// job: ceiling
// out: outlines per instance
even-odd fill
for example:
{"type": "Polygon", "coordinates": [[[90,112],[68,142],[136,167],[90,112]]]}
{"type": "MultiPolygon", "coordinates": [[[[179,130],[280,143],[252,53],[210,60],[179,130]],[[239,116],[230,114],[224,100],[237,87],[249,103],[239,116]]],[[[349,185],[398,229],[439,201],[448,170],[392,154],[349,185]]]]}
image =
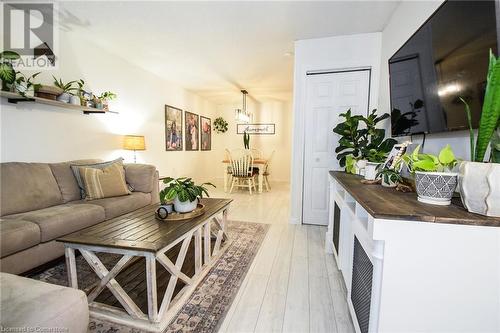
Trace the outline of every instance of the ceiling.
{"type": "Polygon", "coordinates": [[[293,49],[295,40],[350,34],[381,31],[398,5],[398,1],[342,1],[320,2],[179,2],[100,1],[96,2],[60,2],[61,22],[62,27],[84,37],[91,36],[92,41],[113,53],[122,56],[134,64],[167,80],[178,84],[216,103],[239,101],[241,97],[239,90],[243,88],[249,91],[249,96],[257,100],[273,99],[286,100],[290,98],[293,87],[293,49]]]}

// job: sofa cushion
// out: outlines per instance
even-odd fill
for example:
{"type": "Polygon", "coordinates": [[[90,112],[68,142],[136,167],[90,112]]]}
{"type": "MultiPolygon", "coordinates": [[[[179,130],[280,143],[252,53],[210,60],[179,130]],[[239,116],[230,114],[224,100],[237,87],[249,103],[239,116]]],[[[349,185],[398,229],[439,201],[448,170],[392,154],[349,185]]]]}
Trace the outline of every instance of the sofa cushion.
{"type": "MultiPolygon", "coordinates": [[[[98,205],[105,209],[105,218],[110,219],[130,212],[150,204],[151,202],[151,193],[133,192],[129,195],[95,200],[91,201],[91,205],[98,205]]],[[[88,201],[82,201],[73,203],[88,203],[88,201]]]]}
{"type": "Polygon", "coordinates": [[[97,159],[90,159],[86,160],[78,160],[66,162],[58,163],[54,163],[49,165],[56,180],[60,190],[64,204],[70,201],[78,200],[81,199],[80,189],[77,182],[74,174],[71,168],[71,165],[85,165],[98,163],[101,161],[97,159]]]}
{"type": "Polygon", "coordinates": [[[80,198],[83,199],[85,198],[85,189],[83,181],[80,174],[80,167],[87,167],[99,169],[102,169],[110,165],[115,163],[119,163],[123,164],[123,158],[117,158],[117,159],[110,161],[96,163],[88,164],[80,165],[82,164],[72,165],[71,164],[71,168],[73,172],[80,190],[81,195],[80,198]]]}
{"type": "Polygon", "coordinates": [[[56,285],[18,276],[6,273],[0,273],[1,299],[0,297],[2,311],[1,326],[7,331],[19,331],[19,328],[40,328],[42,332],[46,328],[57,328],[60,332],[82,333],[87,332],[89,319],[89,311],[86,294],[80,290],[56,285]]]}
{"type": "Polygon", "coordinates": [[[17,219],[0,219],[0,257],[2,258],[12,254],[39,244],[41,239],[39,226],[35,223],[28,221],[17,219]]]}
{"type": "Polygon", "coordinates": [[[114,163],[104,168],[100,169],[85,167],[79,167],[79,173],[85,188],[86,200],[92,200],[113,197],[126,195],[130,194],[130,192],[125,181],[125,174],[123,166],[121,163],[114,163]]]}
{"type": "Polygon", "coordinates": [[[0,214],[1,216],[30,211],[57,205],[62,203],[62,197],[57,183],[48,164],[34,163],[9,162],[0,164],[0,205],[1,209],[0,214]]]}
{"type": "Polygon", "coordinates": [[[105,218],[104,208],[98,205],[69,203],[60,205],[24,213],[6,216],[5,219],[11,218],[22,219],[36,223],[40,227],[41,233],[41,241],[46,242],[93,225],[103,221],[105,218]]]}
{"type": "Polygon", "coordinates": [[[145,164],[124,164],[125,172],[126,182],[132,187],[134,191],[148,193],[152,192],[153,188],[156,169],[154,166],[145,164]]]}

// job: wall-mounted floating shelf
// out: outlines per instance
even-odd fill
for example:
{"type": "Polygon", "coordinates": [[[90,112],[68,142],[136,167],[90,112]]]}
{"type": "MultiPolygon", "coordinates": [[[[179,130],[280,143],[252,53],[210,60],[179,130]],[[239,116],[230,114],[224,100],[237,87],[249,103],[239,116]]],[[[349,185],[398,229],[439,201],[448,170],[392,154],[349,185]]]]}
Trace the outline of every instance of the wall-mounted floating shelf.
{"type": "Polygon", "coordinates": [[[0,97],[7,99],[9,103],[17,104],[18,103],[25,103],[27,102],[43,104],[72,110],[81,111],[85,114],[100,114],[109,113],[118,114],[118,112],[112,111],[108,111],[100,109],[89,107],[71,104],[62,102],[56,100],[52,100],[38,97],[24,97],[16,93],[0,91],[0,97]]]}

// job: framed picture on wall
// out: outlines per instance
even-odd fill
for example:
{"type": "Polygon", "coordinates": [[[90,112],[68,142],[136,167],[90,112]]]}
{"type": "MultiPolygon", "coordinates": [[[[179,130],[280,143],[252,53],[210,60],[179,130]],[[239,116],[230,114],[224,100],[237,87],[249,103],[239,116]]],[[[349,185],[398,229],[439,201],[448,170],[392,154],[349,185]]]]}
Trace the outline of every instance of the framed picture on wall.
{"type": "Polygon", "coordinates": [[[165,104],[165,135],[166,151],[183,151],[183,131],[182,114],[182,110],[165,104]]]}
{"type": "Polygon", "coordinates": [[[200,128],[201,134],[201,150],[203,151],[207,151],[211,150],[211,119],[206,117],[201,116],[200,118],[201,122],[200,128]]]}
{"type": "Polygon", "coordinates": [[[199,150],[199,115],[186,111],[185,112],[185,142],[186,148],[185,146],[186,151],[195,151],[199,150]]]}

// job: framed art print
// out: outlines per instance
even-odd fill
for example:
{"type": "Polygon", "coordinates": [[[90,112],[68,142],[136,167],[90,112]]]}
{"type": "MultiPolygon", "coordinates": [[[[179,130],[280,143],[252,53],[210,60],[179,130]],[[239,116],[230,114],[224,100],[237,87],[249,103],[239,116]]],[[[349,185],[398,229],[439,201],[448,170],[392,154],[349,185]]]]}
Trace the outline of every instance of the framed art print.
{"type": "Polygon", "coordinates": [[[201,123],[200,127],[201,135],[201,150],[203,151],[207,151],[211,150],[211,119],[206,117],[201,116],[200,119],[200,123],[201,123]]]}
{"type": "Polygon", "coordinates": [[[182,114],[182,110],[165,104],[165,135],[166,151],[183,151],[183,131],[182,114]]]}
{"type": "Polygon", "coordinates": [[[199,115],[186,111],[185,112],[185,142],[186,148],[185,146],[186,151],[195,151],[199,150],[199,115]]]}

